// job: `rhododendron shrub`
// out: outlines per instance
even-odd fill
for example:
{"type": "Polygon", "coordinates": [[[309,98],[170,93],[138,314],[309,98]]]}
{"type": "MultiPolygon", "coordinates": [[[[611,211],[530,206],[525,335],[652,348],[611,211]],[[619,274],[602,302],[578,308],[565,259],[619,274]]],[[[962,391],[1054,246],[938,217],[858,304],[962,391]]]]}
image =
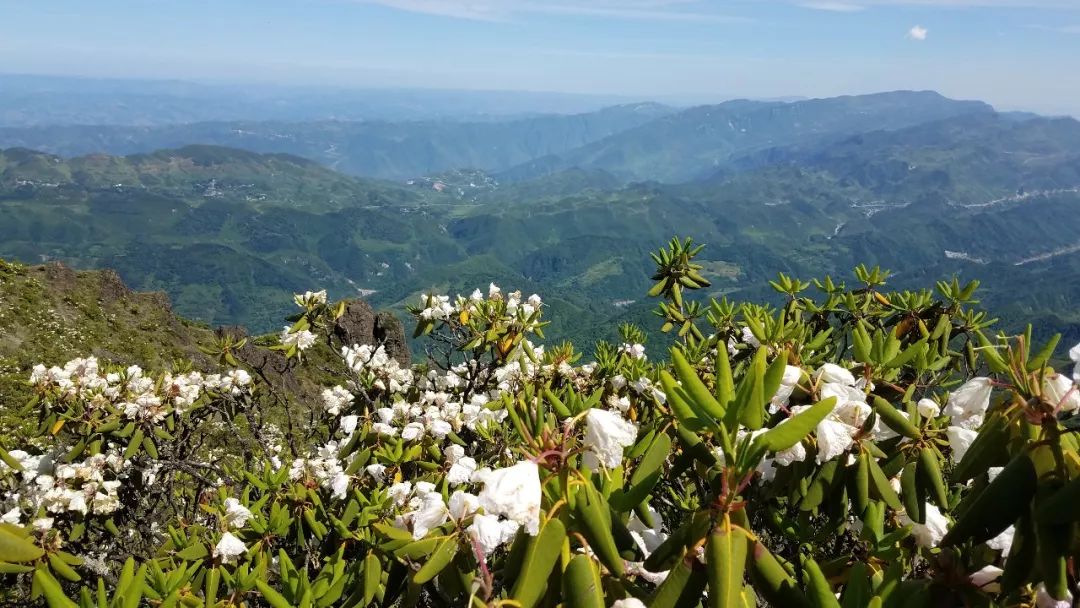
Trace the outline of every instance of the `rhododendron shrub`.
{"type": "Polygon", "coordinates": [[[859,267],[851,287],[828,277],[813,284],[782,276],[772,283],[780,304],[768,306],[692,297],[708,285],[692,242],[676,239],[656,253],[652,289],[660,331],[651,337],[632,324],[618,328],[619,342],[597,344],[588,363],[572,345],[543,346],[543,299],[490,286],[466,296],[424,295],[410,312],[427,344],[421,363],[403,366],[379,344],[342,344],[330,329],[344,309],[317,291],[295,296],[299,312],[272,342],[295,370],[311,369],[326,385],[309,400],[287,393],[258,369],[245,369],[233,354],[242,344],[226,336],[207,348],[224,368],[152,374],[137,367],[114,368],[91,357],[33,370],[28,379],[38,396],[26,409],[40,420],[39,433],[0,452],[0,596],[15,603],[57,606],[460,606],[567,607],[786,606],[1069,606],[1077,592],[1075,520],[1080,519],[1079,346],[1055,360],[1056,340],[1036,348],[1030,336],[995,333],[992,318],[975,308],[975,283],[942,282],[932,291],[888,291],[887,272],[859,267]]]}

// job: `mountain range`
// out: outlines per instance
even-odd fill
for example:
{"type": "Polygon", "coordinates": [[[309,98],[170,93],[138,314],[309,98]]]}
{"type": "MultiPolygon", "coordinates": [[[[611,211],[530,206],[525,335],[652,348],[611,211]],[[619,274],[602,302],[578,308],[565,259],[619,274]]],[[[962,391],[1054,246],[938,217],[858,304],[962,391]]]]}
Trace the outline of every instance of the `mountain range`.
{"type": "Polygon", "coordinates": [[[327,286],[336,297],[362,293],[377,306],[399,307],[429,289],[466,292],[490,282],[542,293],[551,308],[553,337],[572,336],[585,347],[616,319],[648,322],[650,304],[642,299],[651,249],[675,233],[709,244],[704,253],[713,296],[757,297],[777,271],[808,277],[845,275],[860,262],[894,269],[894,284],[915,286],[955,275],[983,280],[985,298],[1011,327],[1032,320],[1080,339],[1080,124],[1076,120],[1000,113],[979,102],[955,101],[924,91],[789,102],[741,101],[682,110],[654,104],[623,105],[591,113],[482,122],[318,123],[248,125],[262,136],[240,136],[232,123],[146,127],[38,127],[0,129],[0,145],[22,145],[0,152],[0,256],[35,262],[54,258],[79,267],[113,267],[136,289],[168,291],[179,313],[210,323],[243,323],[257,331],[271,330],[290,306],[289,292],[327,286]],[[151,152],[143,147],[198,144],[151,152]]]}

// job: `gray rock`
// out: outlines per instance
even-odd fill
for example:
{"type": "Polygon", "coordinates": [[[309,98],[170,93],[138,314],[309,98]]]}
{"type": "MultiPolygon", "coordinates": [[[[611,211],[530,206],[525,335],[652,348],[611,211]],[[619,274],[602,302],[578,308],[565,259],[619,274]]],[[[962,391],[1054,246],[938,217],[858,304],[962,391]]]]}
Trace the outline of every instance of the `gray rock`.
{"type": "Polygon", "coordinates": [[[364,300],[354,300],[348,303],[342,316],[335,324],[334,335],[346,345],[382,344],[389,355],[403,365],[407,365],[412,360],[402,323],[391,312],[377,312],[364,300]]]}

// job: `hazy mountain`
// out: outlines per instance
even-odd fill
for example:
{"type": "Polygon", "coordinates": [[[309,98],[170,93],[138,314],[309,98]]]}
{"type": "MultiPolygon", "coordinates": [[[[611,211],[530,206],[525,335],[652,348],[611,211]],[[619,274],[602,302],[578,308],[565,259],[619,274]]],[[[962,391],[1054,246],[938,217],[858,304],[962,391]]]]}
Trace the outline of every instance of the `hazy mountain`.
{"type": "MultiPolygon", "coordinates": [[[[709,245],[704,256],[714,295],[752,290],[752,297],[768,296],[760,287],[779,270],[802,276],[845,274],[858,262],[892,267],[900,284],[924,283],[956,273],[986,280],[987,298],[1013,323],[1035,318],[1051,319],[1057,328],[1080,335],[1080,255],[1080,122],[1068,119],[1002,117],[980,106],[917,93],[867,101],[838,100],[841,107],[878,107],[877,119],[854,119],[864,131],[840,135],[828,112],[813,121],[801,110],[803,130],[782,146],[735,146],[722,171],[683,184],[630,183],[600,168],[572,168],[529,180],[509,182],[478,170],[443,171],[399,185],[350,177],[293,156],[202,146],[121,157],[93,156],[70,159],[19,149],[0,153],[0,255],[33,261],[55,257],[79,266],[114,267],[136,288],[168,290],[180,313],[209,322],[241,322],[263,331],[289,307],[288,292],[322,286],[341,296],[364,292],[379,306],[396,306],[425,290],[464,291],[491,281],[545,294],[557,323],[552,336],[595,337],[591,330],[615,318],[645,319],[649,305],[638,289],[650,266],[647,251],[673,234],[691,235],[709,245]],[[914,100],[906,118],[884,118],[884,107],[904,97],[914,100]],[[901,128],[918,114],[928,122],[901,128]]],[[[682,154],[686,142],[677,138],[655,144],[682,154]]],[[[779,112],[745,101],[740,112],[779,112]]],[[[792,117],[780,111],[774,125],[790,123],[792,117]]]]}
{"type": "Polygon", "coordinates": [[[67,157],[93,153],[128,154],[195,144],[214,144],[262,152],[288,153],[306,157],[343,172],[363,176],[402,179],[453,169],[470,168],[499,171],[540,156],[559,154],[648,122],[675,110],[665,106],[649,103],[609,107],[591,113],[567,115],[546,115],[503,121],[465,122],[452,121],[422,122],[355,122],[327,121],[311,123],[253,122],[204,123],[149,127],[84,126],[48,126],[0,129],[0,147],[28,147],[67,157]]]}
{"type": "Polygon", "coordinates": [[[257,151],[296,154],[353,175],[401,180],[465,167],[496,174],[501,182],[525,180],[573,169],[600,170],[624,181],[651,180],[678,182],[702,178],[725,168],[736,159],[763,150],[791,145],[827,143],[870,130],[897,129],[965,114],[993,114],[991,107],[983,103],[951,100],[931,92],[903,92],[787,102],[741,100],[681,110],[650,103],[614,106],[583,114],[542,116],[485,122],[437,121],[218,122],[144,127],[102,126],[42,126],[0,129],[0,147],[27,147],[69,157],[92,153],[129,154],[196,144],[213,144],[257,151]]]}
{"type": "Polygon", "coordinates": [[[379,88],[345,88],[288,86],[249,84],[200,83],[175,80],[107,79],[53,76],[0,74],[0,126],[69,125],[103,124],[144,126],[231,120],[260,121],[378,120],[405,121],[441,119],[466,120],[489,120],[549,113],[583,113],[633,100],[617,96],[537,92],[379,88]]]}
{"type": "Polygon", "coordinates": [[[803,143],[819,145],[856,133],[882,129],[898,129],[953,116],[969,114],[992,114],[990,105],[975,101],[955,101],[932,92],[898,91],[878,94],[807,100],[788,103],[738,100],[716,105],[695,107],[671,114],[562,154],[531,161],[504,173],[507,178],[534,177],[574,167],[604,170],[628,180],[653,180],[676,182],[698,179],[726,166],[731,160],[758,150],[803,143]]]}

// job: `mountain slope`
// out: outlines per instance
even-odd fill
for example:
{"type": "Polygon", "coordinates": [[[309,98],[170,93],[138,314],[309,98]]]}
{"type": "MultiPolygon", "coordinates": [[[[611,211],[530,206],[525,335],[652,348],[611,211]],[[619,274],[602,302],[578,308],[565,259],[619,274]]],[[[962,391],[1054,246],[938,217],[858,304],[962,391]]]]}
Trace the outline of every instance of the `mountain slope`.
{"type": "Polygon", "coordinates": [[[600,169],[630,180],[688,181],[711,174],[735,158],[763,149],[806,142],[821,143],[856,133],[879,129],[896,129],[958,115],[992,113],[992,108],[984,103],[951,100],[932,92],[899,91],[868,95],[806,100],[789,103],[772,102],[734,101],[717,105],[696,107],[663,117],[562,154],[529,162],[505,172],[504,177],[510,179],[533,177],[571,168],[600,169]]]}
{"type": "Polygon", "coordinates": [[[398,276],[411,274],[409,267],[456,259],[462,255],[423,208],[421,194],[395,186],[352,179],[300,159],[210,147],[192,147],[129,157],[90,157],[64,161],[57,157],[21,150],[0,152],[0,255],[32,262],[54,259],[79,267],[113,267],[137,289],[166,289],[182,314],[210,323],[243,323],[260,332],[279,322],[293,293],[321,285],[341,296],[385,287],[398,276]]]}
{"type": "MultiPolygon", "coordinates": [[[[552,308],[551,339],[574,336],[588,346],[595,330],[614,318],[649,319],[639,281],[652,270],[647,251],[676,233],[708,244],[704,257],[713,295],[767,296],[760,289],[777,271],[807,277],[830,273],[844,276],[858,263],[881,264],[897,271],[896,280],[922,284],[954,274],[982,279],[1011,322],[1038,317],[1057,319],[1065,331],[1080,329],[1080,284],[1070,279],[1080,274],[1080,122],[1035,118],[1018,120],[978,110],[919,125],[822,138],[812,134],[795,143],[736,156],[710,178],[682,184],[642,183],[627,185],[603,170],[574,169],[527,181],[506,183],[479,172],[456,171],[404,186],[354,179],[293,158],[217,148],[191,148],[123,158],[64,159],[22,150],[0,154],[0,254],[25,260],[58,259],[86,267],[112,267],[139,289],[165,289],[183,314],[212,323],[244,323],[260,331],[273,328],[287,310],[291,292],[327,286],[335,297],[363,291],[379,306],[400,306],[428,290],[467,293],[489,282],[541,293],[552,308]],[[265,198],[251,197],[248,182],[270,189],[265,198]],[[139,187],[106,185],[117,175],[139,187]],[[27,175],[66,181],[26,183],[27,175]],[[441,178],[452,184],[441,192],[433,187],[441,178]],[[1016,283],[1029,287],[1020,295],[1009,293],[1016,283]],[[207,195],[208,178],[222,195],[207,195]],[[1041,285],[1060,272],[1062,280],[1041,285]]],[[[928,104],[947,109],[952,102],[929,99],[928,104]]]]}
{"type": "Polygon", "coordinates": [[[671,113],[672,109],[658,104],[646,103],[608,107],[594,112],[570,115],[546,115],[508,120],[476,122],[435,121],[417,122],[352,122],[330,121],[290,123],[278,122],[221,122],[145,127],[102,126],[45,126],[0,129],[0,147],[26,147],[64,156],[102,153],[123,155],[196,144],[228,146],[263,153],[287,153],[310,158],[336,170],[355,175],[395,179],[404,179],[451,169],[470,168],[499,171],[537,157],[562,153],[671,113]]]}

